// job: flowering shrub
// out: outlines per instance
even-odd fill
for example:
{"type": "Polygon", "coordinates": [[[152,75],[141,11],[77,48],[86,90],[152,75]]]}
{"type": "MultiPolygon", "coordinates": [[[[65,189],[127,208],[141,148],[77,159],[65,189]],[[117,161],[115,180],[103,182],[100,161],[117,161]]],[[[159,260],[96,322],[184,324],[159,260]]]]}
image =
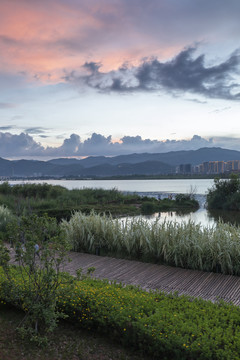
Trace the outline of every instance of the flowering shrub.
{"type": "MultiPolygon", "coordinates": [[[[57,293],[57,307],[59,311],[68,315],[68,319],[85,328],[95,330],[99,330],[113,337],[121,340],[123,344],[130,345],[139,348],[154,359],[200,359],[205,360],[227,359],[235,360],[239,359],[240,349],[240,309],[236,306],[222,302],[214,304],[200,299],[192,299],[185,296],[169,295],[153,292],[148,293],[132,286],[124,287],[120,284],[111,284],[107,281],[102,281],[90,279],[79,281],[75,280],[70,287],[65,283],[60,284],[57,293]]],[[[12,268],[12,275],[15,280],[15,291],[18,295],[19,303],[24,309],[24,296],[26,289],[17,268],[12,268]]],[[[6,301],[6,288],[3,292],[2,286],[4,275],[0,267],[0,301],[6,301]]],[[[9,292],[8,302],[12,296],[9,292]]]]}

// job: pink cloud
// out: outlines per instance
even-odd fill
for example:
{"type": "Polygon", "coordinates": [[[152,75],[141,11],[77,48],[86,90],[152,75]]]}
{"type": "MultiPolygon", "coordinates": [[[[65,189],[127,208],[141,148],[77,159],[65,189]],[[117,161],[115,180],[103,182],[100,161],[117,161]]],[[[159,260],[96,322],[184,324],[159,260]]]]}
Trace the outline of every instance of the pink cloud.
{"type": "MultiPolygon", "coordinates": [[[[112,3],[106,0],[100,2],[96,1],[77,3],[79,2],[20,0],[2,0],[0,6],[0,43],[1,57],[0,64],[2,70],[10,72],[25,72],[31,80],[36,74],[38,79],[44,82],[58,82],[62,77],[63,69],[78,69],[84,62],[93,60],[102,62],[104,71],[116,69],[125,61],[138,62],[141,57],[149,55],[159,55],[159,50],[156,41],[150,39],[149,35],[141,33],[138,28],[133,28],[130,19],[126,17],[126,8],[119,2],[112,3]]],[[[161,49],[160,53],[165,56],[169,55],[169,50],[161,49]]],[[[170,49],[171,55],[181,47],[170,49]]]]}

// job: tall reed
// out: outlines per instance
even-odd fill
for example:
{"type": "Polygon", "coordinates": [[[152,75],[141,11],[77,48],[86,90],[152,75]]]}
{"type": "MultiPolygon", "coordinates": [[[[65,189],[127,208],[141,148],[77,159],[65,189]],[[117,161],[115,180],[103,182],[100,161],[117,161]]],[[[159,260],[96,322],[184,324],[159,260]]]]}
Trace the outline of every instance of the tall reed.
{"type": "Polygon", "coordinates": [[[113,254],[150,261],[165,263],[170,265],[207,271],[220,271],[225,274],[231,274],[240,275],[240,228],[232,225],[219,222],[216,227],[204,227],[191,221],[183,223],[171,222],[166,221],[162,223],[156,222],[152,224],[143,219],[128,218],[125,222],[120,219],[114,219],[110,216],[100,215],[93,212],[89,215],[85,215],[80,212],[76,212],[72,216],[69,222],[63,220],[62,225],[71,244],[74,251],[80,251],[94,253],[97,247],[102,247],[106,253],[113,254]]]}
{"type": "Polygon", "coordinates": [[[0,205],[0,232],[4,232],[3,233],[6,231],[6,227],[8,223],[12,221],[14,216],[13,215],[12,213],[6,206],[0,205]]]}

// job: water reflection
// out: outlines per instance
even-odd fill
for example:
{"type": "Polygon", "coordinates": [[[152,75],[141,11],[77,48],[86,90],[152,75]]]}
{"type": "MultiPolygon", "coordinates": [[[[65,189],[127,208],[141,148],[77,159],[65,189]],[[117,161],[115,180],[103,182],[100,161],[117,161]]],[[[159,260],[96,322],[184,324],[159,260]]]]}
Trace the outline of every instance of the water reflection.
{"type": "Polygon", "coordinates": [[[155,213],[151,215],[143,215],[135,218],[141,217],[151,222],[155,222],[157,219],[161,223],[165,221],[169,221],[178,222],[178,223],[192,221],[196,223],[200,223],[203,227],[209,227],[216,226],[217,222],[221,221],[225,223],[229,223],[240,226],[240,212],[230,211],[219,211],[208,210],[204,208],[200,208],[200,209],[194,212],[185,210],[186,211],[172,211],[155,213]]]}
{"type": "Polygon", "coordinates": [[[231,223],[231,224],[240,226],[240,212],[232,211],[214,210],[208,210],[208,218],[213,220],[215,223],[219,221],[221,221],[225,223],[231,223]]]}
{"type": "MultiPolygon", "coordinates": [[[[143,215],[137,216],[134,218],[138,219],[142,218],[147,220],[151,223],[155,222],[156,220],[160,223],[163,223],[165,221],[171,221],[180,223],[185,222],[192,221],[196,223],[200,223],[202,226],[207,227],[215,226],[218,219],[213,218],[215,217],[210,216],[207,210],[203,208],[201,208],[196,211],[190,211],[190,212],[186,210],[161,212],[155,213],[151,215],[143,215]]],[[[126,220],[125,216],[122,220],[126,220]]]]}
{"type": "Polygon", "coordinates": [[[152,215],[146,216],[144,217],[147,219],[151,222],[155,222],[157,218],[160,223],[161,223],[165,221],[169,221],[178,222],[178,223],[192,221],[196,223],[200,223],[204,226],[213,226],[216,222],[214,218],[208,216],[208,212],[206,209],[200,208],[199,210],[192,212],[194,211],[173,211],[156,213],[152,215]]]}

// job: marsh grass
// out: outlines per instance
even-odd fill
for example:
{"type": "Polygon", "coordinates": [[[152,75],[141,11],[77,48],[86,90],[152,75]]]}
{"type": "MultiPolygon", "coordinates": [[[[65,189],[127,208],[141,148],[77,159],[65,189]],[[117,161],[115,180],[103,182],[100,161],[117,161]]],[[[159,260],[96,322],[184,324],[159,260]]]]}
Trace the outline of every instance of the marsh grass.
{"type": "Polygon", "coordinates": [[[146,220],[142,219],[129,218],[125,221],[108,216],[106,214],[100,215],[92,211],[90,215],[86,215],[80,212],[76,212],[72,216],[69,222],[63,220],[62,225],[68,239],[71,243],[74,251],[94,253],[97,247],[102,248],[102,254],[118,256],[146,261],[164,263],[185,268],[208,271],[221,272],[225,274],[229,274],[240,275],[240,228],[232,225],[220,222],[214,227],[204,227],[191,221],[182,223],[172,222],[167,222],[159,223],[157,220],[151,224],[146,220]]]}

